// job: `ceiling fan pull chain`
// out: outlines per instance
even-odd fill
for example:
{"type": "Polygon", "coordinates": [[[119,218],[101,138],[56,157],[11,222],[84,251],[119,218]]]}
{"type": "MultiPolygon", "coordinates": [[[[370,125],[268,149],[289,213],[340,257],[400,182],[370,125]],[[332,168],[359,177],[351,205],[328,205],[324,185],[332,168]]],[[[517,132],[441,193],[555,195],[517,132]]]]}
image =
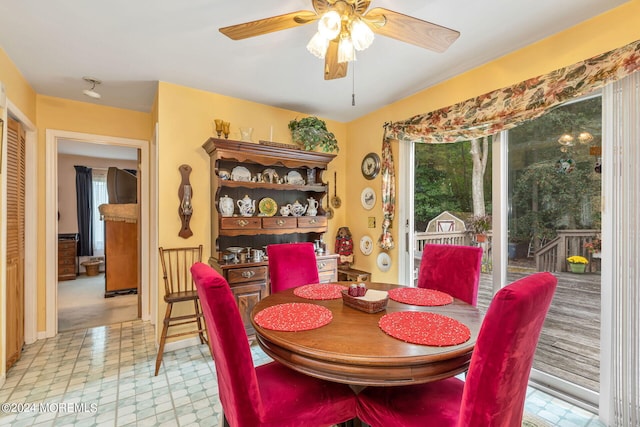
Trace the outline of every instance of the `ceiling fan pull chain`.
{"type": "Polygon", "coordinates": [[[353,106],[357,105],[355,103],[355,64],[353,64],[352,67],[352,106],[353,106]]]}

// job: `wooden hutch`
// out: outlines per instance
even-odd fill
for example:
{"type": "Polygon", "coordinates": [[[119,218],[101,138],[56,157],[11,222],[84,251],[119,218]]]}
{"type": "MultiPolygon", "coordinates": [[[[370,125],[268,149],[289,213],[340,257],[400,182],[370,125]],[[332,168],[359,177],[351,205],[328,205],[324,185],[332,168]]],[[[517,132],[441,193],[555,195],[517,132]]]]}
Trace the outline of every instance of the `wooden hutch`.
{"type": "MultiPolygon", "coordinates": [[[[323,174],[335,154],[312,152],[269,143],[255,143],[214,138],[210,138],[202,145],[210,157],[211,201],[211,232],[212,252],[208,263],[221,272],[228,282],[235,296],[248,335],[253,335],[254,331],[250,321],[250,314],[254,305],[269,294],[268,261],[254,262],[251,258],[244,262],[225,260],[226,249],[233,247],[265,250],[268,244],[292,242],[313,242],[322,238],[328,227],[323,201],[327,194],[327,185],[323,181],[323,174]],[[233,216],[222,217],[218,208],[218,202],[222,196],[231,197],[235,203],[246,196],[255,201],[255,212],[253,216],[240,216],[237,205],[233,216]],[[319,202],[317,216],[281,216],[279,210],[281,206],[298,202],[304,205],[311,196],[319,202]],[[265,197],[275,201],[278,210],[275,214],[260,212],[259,204],[265,197]],[[284,182],[284,176],[303,177],[304,182],[284,182]],[[245,179],[250,175],[250,180],[237,180],[234,171],[242,170],[245,179]]],[[[337,281],[337,254],[323,254],[316,257],[321,282],[337,281]]]]}

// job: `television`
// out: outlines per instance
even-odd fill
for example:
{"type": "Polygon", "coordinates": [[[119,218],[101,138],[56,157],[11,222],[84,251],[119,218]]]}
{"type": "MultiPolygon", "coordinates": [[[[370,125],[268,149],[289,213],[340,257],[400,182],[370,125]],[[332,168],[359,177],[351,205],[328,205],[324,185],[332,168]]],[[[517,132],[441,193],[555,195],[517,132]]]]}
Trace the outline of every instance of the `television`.
{"type": "Polygon", "coordinates": [[[109,167],[107,174],[107,188],[109,203],[112,204],[133,204],[137,203],[137,178],[134,171],[125,170],[114,167],[109,167]]]}

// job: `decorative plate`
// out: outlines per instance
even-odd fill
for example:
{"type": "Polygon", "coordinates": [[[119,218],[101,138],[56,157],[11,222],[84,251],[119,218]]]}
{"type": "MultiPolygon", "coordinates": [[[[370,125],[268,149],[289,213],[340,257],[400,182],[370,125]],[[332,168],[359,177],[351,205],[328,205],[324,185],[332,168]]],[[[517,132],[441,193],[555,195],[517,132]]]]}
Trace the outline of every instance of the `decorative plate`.
{"type": "Polygon", "coordinates": [[[371,254],[373,250],[373,242],[371,238],[367,235],[366,235],[361,238],[360,243],[360,249],[363,254],[367,256],[371,254]]]}
{"type": "Polygon", "coordinates": [[[242,166],[237,166],[232,169],[231,175],[231,179],[234,181],[250,182],[252,177],[250,171],[246,168],[242,166]]]}
{"type": "Polygon", "coordinates": [[[377,265],[380,270],[380,271],[385,272],[389,271],[391,267],[391,259],[387,252],[382,252],[378,255],[377,260],[377,265]]]}
{"type": "Polygon", "coordinates": [[[278,206],[276,202],[271,198],[266,197],[261,199],[259,203],[259,212],[266,216],[274,216],[278,210],[278,206]]]}
{"type": "Polygon", "coordinates": [[[290,171],[287,175],[288,181],[289,184],[296,185],[305,185],[305,181],[304,179],[298,171],[292,170],[294,171],[290,171]]]}
{"type": "Polygon", "coordinates": [[[371,210],[375,205],[376,201],[376,194],[374,190],[370,187],[367,187],[362,191],[361,196],[361,203],[363,207],[367,210],[371,210]]]}

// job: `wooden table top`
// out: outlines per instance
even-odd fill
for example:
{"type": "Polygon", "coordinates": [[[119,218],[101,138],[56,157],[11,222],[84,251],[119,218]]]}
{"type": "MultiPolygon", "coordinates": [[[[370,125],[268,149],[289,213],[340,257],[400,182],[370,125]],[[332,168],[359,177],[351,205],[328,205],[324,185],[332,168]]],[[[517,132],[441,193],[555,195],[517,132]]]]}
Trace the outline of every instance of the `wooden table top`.
{"type": "MultiPolygon", "coordinates": [[[[457,299],[450,305],[431,307],[409,305],[389,300],[386,310],[371,314],[344,305],[342,299],[326,300],[310,300],[295,296],[292,289],[270,295],[256,304],[251,314],[251,319],[259,345],[270,357],[297,371],[319,378],[342,383],[366,386],[371,385],[403,385],[429,382],[453,376],[467,370],[482,321],[482,315],[478,309],[457,299]],[[379,319],[385,314],[398,311],[424,311],[442,314],[460,321],[470,329],[471,337],[467,342],[456,346],[436,347],[407,343],[387,335],[378,326],[379,319]],[[254,318],[259,311],[270,306],[292,302],[317,304],[331,310],[334,319],[328,325],[308,331],[286,332],[264,329],[255,323],[254,318]]],[[[381,283],[366,283],[369,289],[388,290],[400,286],[381,283]]],[[[352,282],[341,282],[347,286],[352,282]]]]}

